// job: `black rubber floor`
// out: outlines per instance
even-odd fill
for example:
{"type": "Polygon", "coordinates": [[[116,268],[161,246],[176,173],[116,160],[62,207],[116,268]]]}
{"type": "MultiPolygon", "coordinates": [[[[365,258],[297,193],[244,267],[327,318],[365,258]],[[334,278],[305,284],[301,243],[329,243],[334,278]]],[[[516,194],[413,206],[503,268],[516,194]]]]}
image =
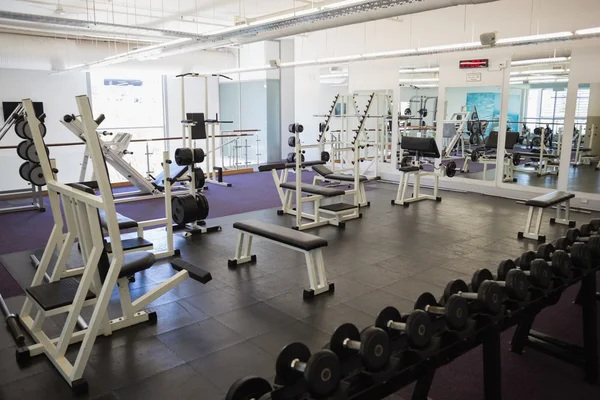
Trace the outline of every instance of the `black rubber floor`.
{"type": "MultiPolygon", "coordinates": [[[[511,200],[468,194],[442,192],[442,203],[427,201],[413,204],[408,208],[389,205],[395,196],[396,186],[378,183],[377,190],[367,192],[372,206],[363,210],[364,218],[348,222],[345,230],[327,227],[309,231],[330,240],[324,251],[326,267],[330,278],[336,285],[335,294],[319,296],[312,302],[302,302],[302,288],[308,284],[303,255],[256,239],[254,249],[259,263],[228,270],[227,259],[233,255],[237,234],[230,226],[236,221],[251,218],[292,226],[293,218],[276,216],[274,208],[210,221],[223,225],[223,232],[175,240],[184,257],[212,272],[214,279],[205,286],[190,280],[152,304],[159,315],[156,326],[141,325],[117,332],[110,338],[98,338],[84,376],[90,383],[90,398],[115,399],[195,399],[208,400],[222,398],[233,381],[247,374],[273,377],[275,359],[282,346],[293,341],[303,341],[313,350],[321,347],[340,323],[352,322],[361,328],[374,323],[375,316],[384,306],[392,305],[404,311],[411,309],[415,298],[425,290],[440,296],[447,281],[456,278],[468,279],[475,269],[486,267],[495,269],[500,260],[517,257],[523,250],[536,248],[536,243],[516,240],[517,231],[522,230],[527,208],[511,200]]],[[[525,356],[507,355],[503,367],[511,377],[505,380],[504,399],[557,399],[563,396],[585,399],[600,398],[600,389],[584,384],[578,369],[529,351],[525,356]]],[[[72,395],[68,386],[44,356],[37,357],[30,368],[20,370],[15,363],[13,344],[5,330],[0,328],[0,399],[69,399],[72,395]]],[[[481,357],[475,351],[447,367],[437,376],[430,396],[434,399],[482,398],[481,357]]],[[[166,263],[140,274],[132,287],[132,296],[137,297],[174,272],[166,263]]],[[[34,271],[29,263],[28,252],[2,256],[3,263],[21,284],[28,282],[34,271]]],[[[549,213],[544,219],[542,232],[550,238],[557,237],[565,228],[548,226],[549,213]]],[[[8,304],[17,312],[23,297],[12,297],[8,304]]],[[[116,296],[108,309],[112,316],[119,308],[116,296]]],[[[59,333],[56,319],[47,323],[49,331],[59,333]]],[[[572,214],[580,222],[588,221],[590,215],[572,214]]],[[[403,390],[397,397],[410,398],[410,390],[403,390]]],[[[556,314],[552,319],[559,323],[567,318],[556,314]]],[[[569,304],[567,309],[577,316],[577,308],[569,304]]],[[[578,328],[574,323],[566,322],[575,334],[578,328]]]]}

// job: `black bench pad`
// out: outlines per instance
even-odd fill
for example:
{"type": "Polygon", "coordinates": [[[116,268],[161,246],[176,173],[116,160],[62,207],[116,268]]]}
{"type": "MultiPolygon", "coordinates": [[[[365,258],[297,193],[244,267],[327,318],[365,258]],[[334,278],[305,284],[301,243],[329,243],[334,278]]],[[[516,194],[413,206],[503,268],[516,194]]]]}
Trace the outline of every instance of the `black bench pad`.
{"type": "MultiPolygon", "coordinates": [[[[291,168],[295,168],[297,164],[293,163],[289,163],[285,160],[280,161],[282,162],[277,162],[260,165],[258,167],[259,172],[271,171],[272,170],[281,170],[291,168]]],[[[308,166],[322,165],[326,162],[319,160],[313,161],[306,161],[301,164],[301,168],[310,167],[308,166]]]]}
{"type": "MultiPolygon", "coordinates": [[[[42,309],[46,311],[52,310],[72,304],[75,298],[79,285],[79,280],[75,278],[65,278],[58,281],[31,287],[26,289],[27,293],[31,296],[42,309]]],[[[95,297],[94,292],[88,291],[86,295],[86,301],[95,297]]]]}
{"type": "Polygon", "coordinates": [[[525,205],[530,206],[546,208],[563,202],[570,199],[575,197],[574,194],[562,191],[555,191],[541,196],[536,197],[525,202],[525,205]]]}
{"type": "MultiPolygon", "coordinates": [[[[323,165],[316,165],[311,168],[320,175],[328,179],[336,180],[340,181],[349,182],[354,182],[354,176],[345,174],[336,174],[330,169],[323,165]]],[[[367,176],[359,175],[359,182],[364,182],[368,180],[367,176]]]]}
{"type": "Polygon", "coordinates": [[[253,234],[303,250],[308,251],[327,246],[328,241],[318,236],[298,231],[285,227],[256,220],[245,220],[233,224],[233,228],[253,234]]]}
{"type": "MultiPolygon", "coordinates": [[[[539,159],[540,157],[540,153],[530,152],[517,152],[523,157],[531,158],[535,159],[539,159]]],[[[553,154],[545,154],[543,155],[545,158],[552,159],[556,159],[560,157],[559,155],[553,154]]]]}
{"type": "MultiPolygon", "coordinates": [[[[120,231],[121,230],[129,229],[138,227],[138,222],[118,213],[116,215],[120,231]]],[[[106,216],[103,210],[99,210],[100,223],[102,228],[107,229],[108,227],[106,216]]]]}
{"type": "Polygon", "coordinates": [[[154,254],[149,252],[133,252],[124,254],[124,260],[122,268],[119,275],[119,278],[133,276],[135,273],[140,272],[149,268],[152,267],[156,260],[154,254]]]}
{"type": "MultiPolygon", "coordinates": [[[[345,190],[338,189],[319,186],[317,185],[307,184],[303,183],[301,186],[301,192],[308,193],[317,195],[321,195],[325,197],[333,197],[343,195],[345,194],[345,190]]],[[[287,189],[296,190],[296,182],[286,182],[281,184],[280,183],[280,187],[287,189]]]]}
{"type": "Polygon", "coordinates": [[[420,167],[416,166],[410,166],[406,167],[400,167],[398,170],[402,172],[415,172],[420,171],[420,167]]]}

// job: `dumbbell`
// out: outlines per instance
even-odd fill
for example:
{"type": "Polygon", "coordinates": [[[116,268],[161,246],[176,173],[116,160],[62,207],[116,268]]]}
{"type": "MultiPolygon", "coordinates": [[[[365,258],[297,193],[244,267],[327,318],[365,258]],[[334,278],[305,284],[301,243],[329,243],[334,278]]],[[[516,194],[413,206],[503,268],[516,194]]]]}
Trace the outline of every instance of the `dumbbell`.
{"type": "Polygon", "coordinates": [[[468,305],[466,299],[463,298],[457,295],[451,295],[445,303],[445,307],[440,305],[432,294],[427,291],[419,296],[414,305],[415,310],[423,310],[430,314],[445,316],[446,323],[451,330],[460,330],[464,328],[468,319],[468,305]]]}
{"type": "Polygon", "coordinates": [[[495,281],[500,287],[504,289],[509,298],[518,301],[523,301],[527,299],[530,284],[527,275],[522,270],[516,269],[509,270],[504,280],[495,280],[491,271],[487,269],[478,269],[473,275],[471,282],[471,287],[473,291],[478,291],[479,287],[486,281],[495,281]]]}
{"type": "Polygon", "coordinates": [[[491,314],[496,314],[500,312],[503,300],[503,294],[502,289],[495,281],[487,281],[482,283],[479,287],[477,293],[470,292],[466,283],[460,279],[455,279],[448,283],[444,291],[444,300],[447,301],[453,295],[457,295],[467,300],[475,300],[481,307],[482,305],[484,311],[491,314]]]}
{"type": "Polygon", "coordinates": [[[388,363],[390,356],[391,349],[390,340],[388,334],[383,330],[374,326],[369,326],[360,333],[356,326],[350,323],[346,323],[338,327],[332,335],[329,345],[330,350],[334,352],[341,361],[352,356],[358,352],[363,365],[367,371],[374,372],[382,370],[388,363]]]}
{"type": "Polygon", "coordinates": [[[424,348],[430,341],[432,334],[430,317],[425,311],[419,310],[412,311],[406,318],[406,322],[400,322],[403,318],[400,312],[394,307],[389,306],[383,309],[379,314],[375,322],[375,326],[387,332],[390,337],[398,337],[402,331],[406,334],[410,346],[416,348],[424,348]]]}
{"type": "Polygon", "coordinates": [[[295,124],[289,124],[288,129],[289,132],[292,133],[302,133],[304,130],[304,126],[298,123],[293,123],[295,124]]]}
{"type": "Polygon", "coordinates": [[[268,399],[269,394],[272,390],[271,384],[266,379],[254,376],[248,376],[239,379],[231,385],[226,395],[225,400],[259,400],[268,399]]]}
{"type": "Polygon", "coordinates": [[[276,383],[286,386],[294,385],[298,381],[303,378],[306,380],[308,389],[312,396],[316,398],[320,398],[327,397],[335,391],[341,378],[341,366],[338,357],[331,351],[326,349],[320,350],[311,355],[311,353],[307,346],[299,342],[295,342],[285,346],[279,354],[276,361],[276,383]]]}
{"type": "Polygon", "coordinates": [[[582,224],[579,229],[581,236],[588,237],[594,235],[598,235],[600,230],[600,219],[592,219],[594,220],[590,220],[590,222],[586,224],[582,224]]]}
{"type": "MultiPolygon", "coordinates": [[[[558,238],[553,244],[554,248],[558,250],[563,250],[570,254],[572,263],[575,268],[586,269],[591,268],[592,262],[592,255],[597,259],[600,255],[600,236],[592,236],[588,238],[582,238],[588,240],[584,243],[581,238],[577,238],[577,243],[564,236],[558,238]]],[[[571,234],[572,238],[575,235],[571,234]]]]}
{"type": "Polygon", "coordinates": [[[528,278],[530,283],[534,286],[546,289],[550,286],[554,275],[552,269],[546,261],[538,257],[534,251],[524,252],[522,256],[514,261],[509,259],[500,262],[497,272],[497,280],[506,280],[509,271],[518,268],[525,273],[528,278]]]}
{"type": "Polygon", "coordinates": [[[572,267],[573,267],[572,263],[571,258],[567,252],[563,250],[558,250],[550,243],[546,243],[539,246],[536,253],[537,257],[548,261],[551,267],[555,274],[561,277],[569,277],[572,267]]]}

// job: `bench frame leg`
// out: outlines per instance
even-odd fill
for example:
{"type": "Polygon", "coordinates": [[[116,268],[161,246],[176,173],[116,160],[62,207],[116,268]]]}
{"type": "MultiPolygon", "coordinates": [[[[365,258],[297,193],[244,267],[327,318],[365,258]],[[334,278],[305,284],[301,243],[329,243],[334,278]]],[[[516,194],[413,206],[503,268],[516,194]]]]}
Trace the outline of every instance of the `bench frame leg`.
{"type": "Polygon", "coordinates": [[[570,199],[564,202],[557,205],[556,208],[556,217],[550,218],[550,224],[557,224],[566,225],[570,227],[576,227],[576,221],[570,219],[570,199]],[[565,216],[561,217],[561,211],[564,204],[564,215],[565,216]]]}
{"type": "Polygon", "coordinates": [[[304,290],[303,297],[306,299],[312,298],[317,295],[334,290],[334,284],[328,282],[321,248],[310,251],[304,251],[307,266],[307,270],[309,279],[310,289],[304,290]]]}
{"type": "Polygon", "coordinates": [[[235,268],[237,265],[252,262],[256,262],[257,258],[256,255],[251,255],[252,243],[253,239],[253,235],[246,233],[242,231],[239,231],[238,236],[238,240],[234,259],[228,259],[228,266],[235,268]]]}
{"type": "Polygon", "coordinates": [[[545,235],[539,235],[539,231],[540,231],[544,208],[540,207],[536,207],[530,206],[526,223],[525,227],[525,231],[518,232],[518,238],[520,239],[525,238],[539,241],[540,242],[545,242],[545,235]],[[538,212],[536,219],[534,230],[530,230],[534,212],[536,208],[538,212]]]}

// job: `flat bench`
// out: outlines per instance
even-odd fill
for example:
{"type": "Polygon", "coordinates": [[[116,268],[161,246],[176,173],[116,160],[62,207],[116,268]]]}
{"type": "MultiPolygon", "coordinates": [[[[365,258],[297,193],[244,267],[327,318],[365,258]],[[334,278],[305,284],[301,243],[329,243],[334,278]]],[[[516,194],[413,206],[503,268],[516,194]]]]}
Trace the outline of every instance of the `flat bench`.
{"type": "Polygon", "coordinates": [[[524,232],[518,232],[518,239],[526,238],[540,241],[544,243],[546,239],[545,235],[539,235],[543,213],[546,208],[556,205],[557,211],[557,216],[550,219],[550,224],[558,224],[567,225],[570,227],[575,227],[576,221],[569,220],[570,208],[570,200],[576,196],[572,193],[561,191],[555,191],[534,198],[526,201],[524,205],[529,206],[528,215],[524,232]],[[531,231],[531,224],[533,219],[533,215],[536,208],[538,212],[535,225],[531,231]],[[565,207],[564,216],[560,217],[563,203],[565,207]]]}
{"type": "MultiPolygon", "coordinates": [[[[325,187],[317,185],[303,183],[299,189],[304,193],[306,193],[318,195],[326,197],[334,197],[338,196],[345,195],[345,190],[325,187]]],[[[291,190],[297,190],[296,182],[285,182],[280,184],[280,187],[291,190]]]]}
{"type": "Polygon", "coordinates": [[[246,220],[232,224],[233,228],[239,230],[238,240],[234,259],[228,260],[228,267],[233,268],[240,264],[258,261],[256,255],[251,255],[252,240],[253,236],[258,236],[266,240],[305,254],[308,274],[310,285],[310,289],[304,290],[303,297],[305,299],[312,298],[317,295],[326,292],[333,292],[334,288],[334,283],[328,283],[324,263],[322,252],[322,248],[328,245],[327,240],[315,235],[297,231],[289,228],[256,220],[246,220]]]}

